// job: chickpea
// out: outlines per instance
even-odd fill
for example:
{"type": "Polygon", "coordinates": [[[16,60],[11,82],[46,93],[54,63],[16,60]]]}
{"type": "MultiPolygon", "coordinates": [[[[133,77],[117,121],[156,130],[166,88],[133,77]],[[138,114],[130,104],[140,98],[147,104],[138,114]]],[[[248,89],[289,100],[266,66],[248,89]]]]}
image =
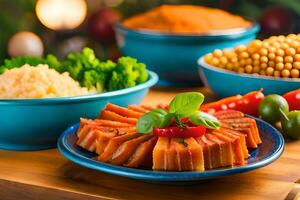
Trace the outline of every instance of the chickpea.
{"type": "Polygon", "coordinates": [[[271,67],[275,67],[276,63],[272,60],[268,62],[268,66],[271,67]]]}
{"type": "Polygon", "coordinates": [[[273,53],[277,52],[276,51],[276,48],[274,46],[270,46],[268,49],[268,52],[273,53]]]}
{"type": "Polygon", "coordinates": [[[299,76],[299,70],[297,69],[292,69],[291,72],[291,77],[294,78],[298,78],[299,76]]]}
{"type": "Polygon", "coordinates": [[[228,62],[227,58],[225,56],[221,56],[223,57],[220,57],[220,63],[224,65],[226,65],[228,62]]]}
{"type": "Polygon", "coordinates": [[[281,72],[282,77],[288,78],[290,75],[290,71],[286,69],[283,69],[281,72]]]}
{"type": "Polygon", "coordinates": [[[224,54],[223,53],[220,49],[216,49],[213,51],[213,55],[216,57],[220,57],[224,54]]]}
{"type": "Polygon", "coordinates": [[[288,56],[292,56],[296,54],[296,50],[293,48],[287,48],[285,51],[286,55],[288,56]]]}
{"type": "Polygon", "coordinates": [[[250,45],[255,47],[258,48],[262,46],[262,41],[255,39],[257,40],[252,41],[250,45]]]}
{"type": "Polygon", "coordinates": [[[285,54],[284,50],[280,49],[277,49],[276,54],[276,55],[280,56],[284,56],[285,54]]]}
{"type": "Polygon", "coordinates": [[[286,43],[281,43],[280,48],[284,50],[288,49],[289,47],[290,46],[286,43]]]}
{"type": "Polygon", "coordinates": [[[210,53],[205,56],[205,61],[209,63],[210,63],[210,62],[213,58],[213,57],[212,53],[210,53]]]}
{"type": "Polygon", "coordinates": [[[262,75],[266,75],[266,71],[264,70],[260,70],[259,74],[262,75]]]}
{"type": "Polygon", "coordinates": [[[296,69],[300,70],[300,62],[298,61],[293,63],[293,68],[296,69]]]}
{"type": "Polygon", "coordinates": [[[250,65],[246,65],[245,68],[245,72],[248,73],[252,73],[253,69],[254,68],[250,65]]]}
{"type": "Polygon", "coordinates": [[[293,66],[291,63],[285,63],[284,68],[290,70],[294,67],[293,66]]]}
{"type": "Polygon", "coordinates": [[[295,54],[294,57],[294,61],[300,61],[300,54],[295,54]]]}
{"type": "Polygon", "coordinates": [[[263,40],[253,40],[248,46],[240,45],[233,49],[223,49],[225,50],[216,49],[211,53],[207,54],[204,58],[206,62],[217,67],[224,68],[228,70],[235,71],[241,73],[245,73],[278,77],[286,77],[300,78],[300,34],[290,34],[286,36],[281,35],[277,36],[272,36],[267,39],[263,40]]]}
{"type": "Polygon", "coordinates": [[[269,66],[266,70],[266,75],[271,76],[274,74],[274,68],[270,67],[269,66]]]}
{"type": "Polygon", "coordinates": [[[240,66],[244,66],[246,63],[247,62],[243,59],[241,60],[240,61],[240,66]]]}
{"type": "Polygon", "coordinates": [[[234,67],[232,63],[227,63],[226,67],[225,68],[229,70],[232,70],[234,67]]]}
{"type": "Polygon", "coordinates": [[[243,52],[246,48],[246,46],[244,45],[240,45],[236,47],[237,52],[243,52]]]}
{"type": "Polygon", "coordinates": [[[268,61],[268,57],[264,56],[261,56],[260,61],[262,63],[267,63],[268,61]]]}
{"type": "Polygon", "coordinates": [[[282,63],[277,63],[275,66],[276,70],[279,70],[280,71],[284,69],[284,64],[282,63]]]}
{"type": "Polygon", "coordinates": [[[220,62],[219,59],[215,58],[213,58],[211,62],[212,62],[212,65],[217,66],[221,63],[220,62]]]}
{"type": "Polygon", "coordinates": [[[258,66],[254,66],[252,71],[254,72],[252,73],[258,73],[260,71],[260,67],[258,66]]]}
{"type": "Polygon", "coordinates": [[[280,43],[279,42],[276,42],[272,43],[272,47],[273,46],[276,48],[280,48],[280,43]]]}
{"type": "Polygon", "coordinates": [[[237,62],[238,62],[238,58],[235,56],[234,56],[230,58],[230,61],[234,63],[237,62]]]}
{"type": "Polygon", "coordinates": [[[258,60],[260,59],[260,55],[258,53],[254,53],[254,55],[253,53],[251,57],[253,58],[251,59],[258,60]]]}
{"type": "Polygon", "coordinates": [[[287,63],[292,63],[293,61],[293,57],[291,56],[285,56],[284,58],[284,62],[287,63]]]}
{"type": "Polygon", "coordinates": [[[281,71],[279,71],[275,70],[274,73],[275,78],[276,77],[280,77],[281,75],[281,71]]]}
{"type": "Polygon", "coordinates": [[[260,66],[261,69],[266,69],[268,67],[267,64],[268,63],[262,63],[260,66]]]}
{"type": "Polygon", "coordinates": [[[254,60],[252,64],[255,65],[260,65],[260,61],[258,60],[254,60]]]}
{"type": "Polygon", "coordinates": [[[268,50],[266,48],[262,48],[259,50],[259,54],[262,56],[267,56],[268,54],[268,50]]]}
{"type": "Polygon", "coordinates": [[[284,42],[285,40],[285,36],[281,35],[280,34],[277,38],[278,41],[280,42],[284,42]]]}
{"type": "Polygon", "coordinates": [[[283,61],[283,57],[279,56],[276,56],[275,58],[275,62],[278,63],[282,63],[283,61]]]}
{"type": "Polygon", "coordinates": [[[271,60],[275,59],[276,56],[275,53],[269,53],[268,56],[269,59],[271,60]]]}
{"type": "Polygon", "coordinates": [[[239,69],[238,67],[238,72],[240,73],[244,73],[245,71],[245,69],[240,67],[239,69]]]}
{"type": "Polygon", "coordinates": [[[249,54],[247,52],[243,52],[240,54],[241,58],[245,58],[245,59],[249,57],[249,54]]]}
{"type": "Polygon", "coordinates": [[[246,65],[251,65],[253,61],[251,60],[253,59],[250,58],[246,59],[246,63],[245,61],[246,65]]]}

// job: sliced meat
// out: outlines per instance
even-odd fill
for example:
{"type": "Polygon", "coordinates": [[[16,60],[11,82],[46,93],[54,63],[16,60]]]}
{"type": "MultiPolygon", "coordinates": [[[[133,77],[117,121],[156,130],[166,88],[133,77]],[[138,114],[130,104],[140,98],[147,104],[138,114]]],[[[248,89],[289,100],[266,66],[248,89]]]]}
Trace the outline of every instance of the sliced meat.
{"type": "Polygon", "coordinates": [[[227,143],[231,143],[231,145],[233,149],[233,153],[234,165],[242,165],[245,163],[245,159],[242,146],[241,140],[239,136],[232,135],[228,134],[225,134],[221,131],[217,130],[213,130],[211,133],[217,137],[221,140],[227,143]]]}
{"type": "Polygon", "coordinates": [[[141,135],[137,134],[134,130],[134,132],[128,132],[125,134],[118,136],[114,137],[111,139],[109,141],[104,150],[102,154],[97,157],[97,160],[104,162],[105,162],[109,161],[112,157],[112,156],[117,149],[118,149],[121,144],[127,141],[140,136],[141,135]]]}
{"type": "Polygon", "coordinates": [[[220,120],[224,119],[228,119],[243,118],[244,117],[244,113],[240,112],[241,111],[229,110],[221,110],[223,111],[219,111],[215,113],[214,112],[214,116],[218,118],[220,120]]]}
{"type": "Polygon", "coordinates": [[[201,145],[200,146],[194,138],[188,138],[184,140],[187,144],[187,146],[191,155],[193,167],[192,171],[203,171],[205,170],[204,165],[203,151],[201,145]]]}
{"type": "Polygon", "coordinates": [[[259,133],[258,128],[254,119],[248,118],[239,118],[235,119],[229,119],[221,120],[221,122],[227,124],[232,127],[233,127],[233,130],[235,127],[250,128],[251,130],[251,134],[252,134],[254,139],[256,143],[256,144],[260,144],[262,142],[259,133]]]}
{"type": "Polygon", "coordinates": [[[192,171],[194,167],[193,166],[192,154],[191,153],[188,147],[188,143],[184,140],[181,142],[178,141],[178,140],[174,143],[175,147],[178,161],[177,159],[177,161],[178,165],[180,162],[180,167],[182,171],[192,171]]]}
{"type": "Polygon", "coordinates": [[[159,137],[157,142],[154,148],[153,153],[153,170],[159,170],[166,171],[167,169],[167,151],[169,146],[170,140],[169,138],[165,137],[159,137]]]}
{"type": "Polygon", "coordinates": [[[167,155],[167,171],[179,171],[180,166],[179,168],[178,164],[177,157],[176,147],[174,143],[175,141],[176,143],[176,138],[171,138],[170,144],[168,149],[166,153],[167,155]]]}
{"type": "Polygon", "coordinates": [[[143,112],[139,112],[131,110],[127,108],[118,106],[110,103],[109,102],[106,106],[105,110],[110,111],[125,117],[132,118],[137,118],[141,117],[144,113],[143,112]]]}
{"type": "Polygon", "coordinates": [[[107,110],[103,110],[100,115],[101,120],[102,119],[114,121],[125,123],[131,124],[135,125],[137,121],[137,119],[135,118],[131,118],[122,116],[113,112],[107,110]]]}
{"type": "Polygon", "coordinates": [[[130,105],[129,104],[128,109],[136,112],[145,113],[149,111],[149,110],[146,109],[140,106],[136,105],[130,105]]]}
{"type": "Polygon", "coordinates": [[[209,164],[205,165],[206,169],[210,169],[217,168],[221,166],[222,166],[221,159],[221,154],[220,145],[217,143],[212,141],[207,138],[207,135],[204,135],[200,137],[202,142],[206,145],[206,149],[208,152],[209,158],[205,159],[208,160],[209,164]]]}
{"type": "Polygon", "coordinates": [[[222,127],[218,130],[222,131],[222,134],[232,136],[238,136],[240,139],[242,147],[244,157],[247,158],[249,157],[249,153],[247,147],[246,141],[246,137],[245,134],[242,133],[234,130],[222,127]]]}
{"type": "Polygon", "coordinates": [[[125,163],[130,157],[134,152],[139,145],[144,142],[148,140],[153,136],[151,135],[142,135],[142,136],[129,140],[120,145],[118,149],[113,153],[112,157],[109,162],[112,164],[119,165],[121,165],[125,163]]]}
{"type": "MultiPolygon", "coordinates": [[[[152,158],[152,154],[153,150],[158,138],[156,137],[152,137],[151,139],[139,145],[136,150],[128,160],[126,164],[123,166],[136,168],[143,165],[146,160],[148,160],[148,158],[152,158]]],[[[152,159],[150,159],[151,161],[152,164],[152,159]]]]}
{"type": "Polygon", "coordinates": [[[88,127],[84,127],[77,133],[78,139],[76,143],[76,144],[89,151],[94,152],[95,152],[96,148],[97,141],[99,137],[99,135],[97,131],[89,128],[88,127]]]}
{"type": "Polygon", "coordinates": [[[220,153],[220,159],[221,165],[218,167],[233,166],[234,161],[233,156],[234,158],[233,152],[233,148],[230,142],[225,142],[221,140],[217,137],[214,135],[210,133],[208,133],[207,136],[207,138],[213,142],[217,143],[219,145],[220,153]]]}
{"type": "Polygon", "coordinates": [[[99,119],[91,120],[83,118],[80,119],[81,123],[81,124],[85,124],[92,125],[96,127],[100,126],[105,127],[118,128],[122,128],[133,127],[136,125],[132,124],[126,123],[115,121],[99,119]]]}

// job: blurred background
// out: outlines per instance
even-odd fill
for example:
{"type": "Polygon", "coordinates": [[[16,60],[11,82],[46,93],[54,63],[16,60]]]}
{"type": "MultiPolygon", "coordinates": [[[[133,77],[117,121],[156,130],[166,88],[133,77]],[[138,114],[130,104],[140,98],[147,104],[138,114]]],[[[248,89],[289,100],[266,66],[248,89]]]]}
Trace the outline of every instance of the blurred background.
{"type": "MultiPolygon", "coordinates": [[[[23,46],[18,46],[18,42],[9,45],[10,38],[15,34],[22,31],[29,31],[34,33],[42,40],[44,47],[44,54],[48,53],[52,53],[61,58],[70,52],[75,51],[79,51],[86,46],[93,48],[101,59],[110,59],[114,60],[120,56],[114,38],[114,33],[112,28],[112,24],[121,19],[144,11],[162,4],[194,4],[220,8],[259,22],[262,28],[258,37],[263,38],[271,35],[275,35],[300,32],[300,14],[300,1],[292,0],[212,0],[209,1],[205,0],[12,0],[0,0],[0,63],[8,56],[8,52],[13,52],[23,46]]],[[[35,35],[25,34],[18,37],[17,41],[29,42],[36,40],[35,35]]],[[[36,47],[36,51],[40,51],[41,47],[36,47]]]]}

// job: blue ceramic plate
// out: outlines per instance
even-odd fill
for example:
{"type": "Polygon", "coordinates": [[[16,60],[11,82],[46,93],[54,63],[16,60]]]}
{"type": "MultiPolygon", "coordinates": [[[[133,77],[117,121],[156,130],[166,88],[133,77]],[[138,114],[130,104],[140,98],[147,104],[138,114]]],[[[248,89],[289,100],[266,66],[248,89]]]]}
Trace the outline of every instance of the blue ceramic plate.
{"type": "Polygon", "coordinates": [[[222,97],[233,96],[237,94],[243,94],[247,93],[251,91],[259,90],[260,88],[264,88],[264,94],[279,94],[281,95],[287,92],[300,88],[300,78],[282,78],[263,76],[248,74],[241,74],[231,71],[213,66],[206,63],[203,56],[198,60],[199,70],[200,76],[205,85],[211,89],[218,97],[222,97]]]}
{"type": "Polygon", "coordinates": [[[263,142],[256,150],[250,151],[251,155],[248,160],[248,164],[243,166],[237,167],[224,168],[202,172],[167,172],[139,169],[135,169],[112,165],[96,161],[92,159],[96,155],[84,150],[75,144],[76,139],[77,141],[76,131],[79,126],[79,124],[70,127],[62,134],[58,142],[58,147],[63,156],[77,164],[93,169],[104,172],[125,177],[147,181],[162,182],[171,182],[196,181],[210,179],[253,170],[260,168],[269,164],[276,160],[282,153],[284,148],[284,140],[281,134],[273,127],[260,119],[256,119],[263,142]]]}

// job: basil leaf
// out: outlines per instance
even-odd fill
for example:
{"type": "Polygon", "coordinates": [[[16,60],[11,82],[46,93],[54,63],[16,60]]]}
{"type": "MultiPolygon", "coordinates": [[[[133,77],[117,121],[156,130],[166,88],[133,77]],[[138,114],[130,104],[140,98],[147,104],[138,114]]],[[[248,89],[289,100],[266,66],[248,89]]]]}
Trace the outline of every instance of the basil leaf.
{"type": "Polygon", "coordinates": [[[174,99],[171,102],[169,106],[170,107],[169,112],[172,113],[173,113],[180,117],[185,117],[190,115],[199,109],[200,105],[203,103],[204,99],[204,98],[203,94],[196,92],[186,92],[188,93],[183,93],[176,95],[174,99]]]}
{"type": "Polygon", "coordinates": [[[162,109],[155,109],[150,112],[152,115],[154,127],[159,128],[167,127],[167,126],[171,124],[173,116],[173,114],[168,113],[166,110],[162,109]]]}
{"type": "Polygon", "coordinates": [[[145,114],[138,119],[136,126],[137,132],[143,134],[148,134],[152,133],[153,129],[153,125],[154,125],[152,114],[149,112],[145,114]]]}
{"type": "Polygon", "coordinates": [[[220,127],[220,123],[217,118],[216,118],[213,116],[203,112],[199,111],[197,111],[189,117],[189,120],[194,124],[198,125],[202,125],[207,128],[216,129],[218,129],[220,127]]]}
{"type": "Polygon", "coordinates": [[[138,133],[147,134],[153,133],[152,132],[154,127],[157,128],[162,128],[167,126],[171,124],[173,116],[174,115],[169,113],[165,110],[161,109],[155,109],[145,114],[141,117],[138,119],[136,127],[138,133]]]}

